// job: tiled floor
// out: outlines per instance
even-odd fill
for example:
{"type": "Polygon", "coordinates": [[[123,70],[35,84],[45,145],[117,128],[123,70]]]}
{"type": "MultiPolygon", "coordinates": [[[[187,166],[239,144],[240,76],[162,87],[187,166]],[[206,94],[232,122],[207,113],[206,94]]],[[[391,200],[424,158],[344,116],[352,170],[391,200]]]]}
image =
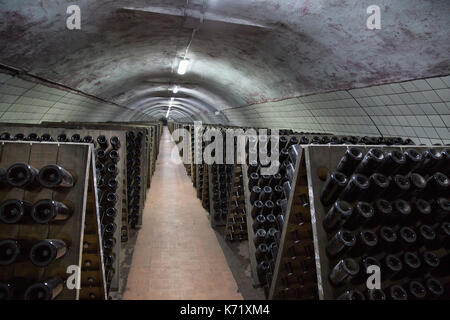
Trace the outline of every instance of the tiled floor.
{"type": "Polygon", "coordinates": [[[143,225],[139,232],[123,299],[242,299],[242,295],[237,292],[237,285],[229,268],[214,232],[210,226],[207,214],[197,197],[191,181],[187,175],[182,164],[175,164],[171,159],[172,148],[176,147],[168,131],[166,127],[161,139],[159,155],[149,194],[147,198],[143,219],[143,225]]]}

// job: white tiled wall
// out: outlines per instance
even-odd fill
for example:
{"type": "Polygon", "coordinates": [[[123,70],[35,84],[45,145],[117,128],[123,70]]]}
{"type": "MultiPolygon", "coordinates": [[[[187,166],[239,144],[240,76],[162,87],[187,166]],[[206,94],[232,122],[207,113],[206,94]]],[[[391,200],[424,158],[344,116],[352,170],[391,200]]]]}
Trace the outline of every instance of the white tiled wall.
{"type": "MultiPolygon", "coordinates": [[[[0,73],[0,122],[40,123],[42,121],[101,121],[120,120],[122,115],[130,115],[122,120],[127,121],[131,115],[127,109],[111,104],[100,101],[80,94],[74,93],[15,77],[5,73],[0,73]]],[[[141,120],[147,120],[149,117],[140,113],[141,120]]]]}
{"type": "MultiPolygon", "coordinates": [[[[299,131],[337,133],[345,135],[394,136],[409,137],[417,143],[450,143],[450,76],[446,76],[347,90],[297,97],[279,101],[225,110],[220,113],[202,114],[199,118],[208,123],[214,123],[275,128],[289,128],[299,131]]],[[[21,79],[5,73],[0,73],[0,122],[19,122],[38,123],[42,121],[102,121],[153,120],[150,116],[107,103],[82,95],[21,79]]]]}
{"type": "Polygon", "coordinates": [[[225,110],[224,114],[228,117],[230,124],[246,126],[258,126],[274,128],[290,128],[298,131],[325,132],[347,135],[390,136],[409,137],[417,143],[450,143],[450,76],[414,80],[401,83],[397,83],[298,97],[275,102],[271,102],[239,108],[225,110]]]}

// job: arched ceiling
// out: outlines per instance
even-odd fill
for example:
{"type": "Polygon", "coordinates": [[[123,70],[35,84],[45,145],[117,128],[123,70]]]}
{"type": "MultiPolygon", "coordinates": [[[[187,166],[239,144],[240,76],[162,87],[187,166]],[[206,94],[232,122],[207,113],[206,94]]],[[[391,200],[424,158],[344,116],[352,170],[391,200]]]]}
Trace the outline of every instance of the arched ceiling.
{"type": "Polygon", "coordinates": [[[445,0],[214,0],[102,0],[56,1],[0,0],[0,63],[24,69],[31,73],[122,105],[157,115],[165,114],[170,96],[177,97],[178,108],[173,115],[202,118],[198,115],[224,109],[318,92],[370,85],[450,73],[450,45],[448,28],[450,24],[450,1],[445,0]],[[368,30],[366,26],[366,8],[374,3],[381,7],[382,30],[368,30]],[[66,9],[72,3],[81,7],[81,30],[70,31],[66,27],[66,9]],[[187,57],[191,60],[188,72],[182,76],[175,73],[179,59],[190,44],[187,57]],[[181,90],[175,95],[168,90],[176,83],[181,90]]]}

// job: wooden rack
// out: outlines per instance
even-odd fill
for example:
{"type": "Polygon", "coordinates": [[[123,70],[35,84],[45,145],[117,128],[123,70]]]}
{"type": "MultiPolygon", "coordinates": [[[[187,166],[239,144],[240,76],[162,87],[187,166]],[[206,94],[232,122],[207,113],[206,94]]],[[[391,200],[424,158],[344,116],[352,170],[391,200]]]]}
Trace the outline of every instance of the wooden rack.
{"type": "Polygon", "coordinates": [[[316,275],[314,265],[314,250],[312,238],[312,230],[308,194],[308,187],[304,157],[304,153],[300,151],[295,166],[295,175],[292,182],[292,188],[288,198],[287,207],[284,218],[284,223],[281,235],[279,248],[268,296],[269,299],[313,299],[317,298],[317,286],[316,275]],[[291,240],[289,234],[293,232],[299,232],[301,241],[299,243],[291,240]],[[297,282],[292,285],[287,284],[289,277],[294,279],[297,282]],[[288,270],[287,266],[292,266],[291,270],[288,270]],[[294,255],[289,249],[294,249],[294,255]]]}
{"type": "Polygon", "coordinates": [[[210,200],[209,185],[209,165],[205,164],[203,166],[203,173],[202,186],[201,190],[202,190],[201,198],[202,202],[202,206],[207,210],[209,211],[210,200]]]}
{"type": "Polygon", "coordinates": [[[26,163],[37,169],[49,164],[57,164],[76,175],[76,181],[73,187],[64,190],[41,188],[27,190],[16,188],[4,188],[0,190],[0,202],[10,199],[16,199],[28,201],[34,203],[41,199],[51,199],[65,203],[73,210],[70,218],[62,223],[38,224],[29,224],[25,222],[11,225],[0,224],[0,234],[2,239],[17,239],[34,242],[44,239],[62,239],[68,246],[68,251],[63,257],[43,268],[36,267],[28,260],[10,265],[1,267],[0,280],[4,281],[16,277],[21,277],[34,282],[44,281],[50,277],[56,276],[66,280],[69,276],[66,269],[70,266],[77,266],[81,271],[81,290],[77,289],[69,290],[65,283],[61,293],[56,298],[57,300],[88,299],[106,299],[105,277],[102,260],[103,259],[102,242],[99,225],[98,198],[95,186],[97,181],[94,172],[93,149],[91,145],[85,144],[41,142],[9,142],[3,141],[0,145],[0,167],[7,168],[15,163],[26,163]],[[85,227],[85,223],[89,223],[89,227],[85,227]]]}
{"type": "MultiPolygon", "coordinates": [[[[308,179],[309,193],[311,201],[311,216],[313,232],[313,237],[316,260],[316,265],[318,284],[318,291],[320,299],[334,299],[340,295],[345,289],[354,288],[363,291],[365,285],[359,286],[352,285],[347,283],[343,286],[337,287],[332,286],[329,280],[328,276],[337,259],[330,259],[326,253],[326,246],[331,235],[326,232],[323,227],[323,220],[328,210],[323,205],[319,198],[325,181],[319,178],[319,169],[321,174],[335,170],[337,165],[344,154],[347,148],[346,146],[335,146],[331,147],[321,146],[306,146],[304,150],[306,157],[306,165],[308,169],[308,179]]],[[[431,147],[409,146],[400,146],[396,147],[390,146],[385,146],[381,148],[386,153],[392,150],[398,150],[402,152],[408,149],[413,149],[421,153],[431,147]]],[[[388,280],[384,281],[382,276],[382,289],[394,283],[404,283],[404,281],[392,281],[388,280]]],[[[373,147],[380,148],[379,146],[361,146],[351,146],[356,147],[365,153],[373,147]]],[[[442,248],[434,252],[439,256],[448,255],[449,251],[442,248]]],[[[445,276],[437,279],[443,280],[446,283],[450,282],[450,276],[445,276]]],[[[435,145],[435,149],[440,150],[443,148],[435,145]]],[[[379,254],[375,258],[382,258],[379,254]]],[[[428,275],[426,272],[421,278],[428,275]]]]}
{"type": "MultiPolygon", "coordinates": [[[[116,192],[119,199],[116,203],[116,211],[122,214],[117,215],[116,220],[117,232],[115,236],[117,241],[114,251],[116,257],[113,268],[115,270],[114,277],[108,279],[107,284],[107,292],[120,291],[120,255],[121,247],[119,239],[126,242],[128,239],[128,215],[127,192],[126,166],[125,164],[127,152],[126,147],[126,133],[131,131],[135,133],[142,132],[143,136],[141,149],[142,151],[140,161],[140,174],[142,178],[141,191],[139,207],[139,220],[138,227],[142,222],[142,211],[146,195],[144,186],[149,187],[154,169],[159,147],[159,141],[162,131],[162,125],[159,123],[138,123],[134,124],[126,123],[73,123],[47,122],[39,125],[14,123],[12,124],[2,124],[2,132],[8,132],[14,135],[17,133],[22,133],[26,136],[31,133],[35,133],[40,136],[45,133],[49,134],[56,140],[57,135],[64,133],[70,138],[72,134],[77,133],[83,137],[89,135],[95,139],[100,135],[106,136],[108,140],[113,136],[117,136],[121,142],[121,148],[119,148],[120,161],[117,163],[119,174],[115,177],[119,184],[116,192]]],[[[93,158],[95,169],[95,153],[93,158]]],[[[87,228],[92,227],[88,224],[87,228]]],[[[93,251],[89,248],[88,252],[93,251]]],[[[98,296],[98,292],[94,295],[98,296]]]]}
{"type": "MultiPolygon", "coordinates": [[[[140,132],[143,136],[141,148],[142,152],[140,156],[140,174],[142,181],[142,186],[140,196],[139,211],[138,220],[136,224],[138,228],[142,225],[142,212],[147,194],[145,186],[149,187],[151,176],[153,175],[148,175],[149,168],[154,167],[154,160],[151,159],[156,159],[157,151],[159,149],[151,149],[150,146],[154,144],[159,144],[160,135],[151,136],[151,130],[148,128],[155,127],[155,132],[160,132],[159,125],[152,124],[154,125],[142,123],[137,124],[108,122],[109,123],[75,123],[65,122],[64,127],[76,128],[80,129],[87,128],[85,129],[101,128],[101,130],[118,130],[126,132],[132,132],[136,135],[140,132]],[[155,142],[151,142],[151,138],[156,139],[155,142]]],[[[50,127],[56,127],[61,126],[61,123],[57,122],[45,122],[41,124],[50,127]]],[[[128,231],[124,228],[123,232],[126,239],[128,231]]],[[[128,219],[124,219],[124,221],[128,221],[128,219]]],[[[129,207],[129,211],[131,211],[129,207]]]]}
{"type": "Polygon", "coordinates": [[[209,196],[210,204],[209,208],[210,216],[210,222],[212,227],[225,226],[227,221],[227,214],[224,214],[223,211],[228,211],[229,198],[231,190],[232,185],[230,177],[226,170],[235,166],[221,164],[219,165],[214,164],[208,166],[209,192],[209,196]],[[225,193],[220,193],[220,198],[221,202],[224,201],[227,203],[227,208],[223,209],[222,212],[218,212],[215,210],[216,204],[213,194],[214,187],[218,187],[220,181],[214,182],[214,171],[215,169],[217,180],[219,176],[221,170],[225,172],[226,179],[225,184],[227,189],[225,193]]]}
{"type": "Polygon", "coordinates": [[[228,211],[225,232],[225,239],[230,241],[237,240],[241,241],[243,240],[247,240],[248,235],[247,226],[247,221],[245,207],[245,200],[243,188],[242,165],[235,165],[233,171],[231,192],[230,201],[228,207],[228,211]]]}
{"type": "MultiPolygon", "coordinates": [[[[118,185],[116,191],[117,201],[114,207],[118,213],[123,213],[117,215],[114,222],[116,224],[117,228],[114,238],[117,240],[114,252],[116,258],[114,262],[114,274],[110,281],[107,281],[107,285],[108,291],[116,291],[120,290],[119,282],[120,274],[118,271],[120,267],[120,241],[117,241],[121,238],[120,234],[122,227],[123,216],[127,216],[127,212],[126,181],[126,168],[125,161],[126,157],[125,146],[118,149],[120,160],[116,163],[118,172],[116,178],[118,185]]],[[[90,136],[96,140],[98,136],[103,135],[107,138],[109,143],[110,138],[114,136],[118,137],[122,145],[125,145],[126,137],[124,131],[84,129],[74,129],[65,127],[61,128],[34,126],[28,126],[24,127],[20,126],[3,126],[4,130],[14,135],[18,133],[22,133],[27,137],[30,133],[34,133],[40,136],[44,134],[50,134],[55,140],[59,134],[64,134],[69,138],[74,134],[79,134],[81,137],[90,136]]]]}
{"type": "Polygon", "coordinates": [[[249,254],[251,270],[252,280],[253,278],[253,285],[258,288],[261,284],[258,277],[256,255],[256,248],[254,244],[254,232],[252,228],[254,222],[251,213],[252,209],[252,205],[250,199],[250,191],[248,187],[249,183],[248,178],[248,173],[247,175],[248,169],[247,164],[242,165],[243,173],[242,178],[243,176],[243,181],[244,185],[243,186],[244,192],[245,206],[245,210],[247,214],[247,230],[249,250],[249,254]]]}

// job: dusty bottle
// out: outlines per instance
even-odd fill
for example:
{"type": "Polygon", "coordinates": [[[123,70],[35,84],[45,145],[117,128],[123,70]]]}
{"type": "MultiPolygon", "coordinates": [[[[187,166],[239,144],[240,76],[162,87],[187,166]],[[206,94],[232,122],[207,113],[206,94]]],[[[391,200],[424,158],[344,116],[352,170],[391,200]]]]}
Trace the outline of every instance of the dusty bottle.
{"type": "Polygon", "coordinates": [[[397,175],[393,176],[389,187],[383,194],[382,196],[388,200],[392,200],[403,197],[405,195],[409,192],[411,185],[410,181],[408,177],[402,175],[396,174],[397,175]]]}
{"type": "Polygon", "coordinates": [[[382,289],[369,289],[365,292],[367,300],[386,300],[386,295],[382,289]]]}
{"type": "Polygon", "coordinates": [[[0,204],[0,222],[7,224],[15,224],[25,220],[31,214],[32,204],[29,202],[16,199],[11,199],[4,202],[0,204]]]}
{"type": "Polygon", "coordinates": [[[353,207],[347,202],[342,200],[338,200],[333,204],[325,217],[323,221],[323,225],[324,229],[328,232],[341,228],[348,218],[352,215],[353,211],[353,207]]]}
{"type": "Polygon", "coordinates": [[[366,193],[369,188],[370,183],[367,177],[363,175],[359,174],[354,174],[349,180],[347,185],[340,195],[339,198],[346,201],[350,202],[354,202],[360,199],[365,199],[366,193]]]}
{"type": "Polygon", "coordinates": [[[8,168],[6,174],[6,178],[7,182],[11,187],[24,188],[32,188],[38,186],[37,180],[38,174],[39,176],[39,171],[33,167],[28,164],[24,163],[15,163],[8,168]]]}
{"type": "Polygon", "coordinates": [[[41,282],[36,283],[27,288],[24,295],[24,300],[53,300],[62,292],[64,287],[64,283],[62,279],[58,277],[53,277],[41,282]]]}
{"type": "Polygon", "coordinates": [[[375,232],[374,232],[370,230],[362,230],[357,234],[357,238],[355,246],[352,248],[349,254],[354,257],[358,257],[363,255],[375,253],[378,247],[378,237],[375,232]]]}
{"type": "Polygon", "coordinates": [[[423,199],[416,199],[416,200],[412,206],[413,214],[415,218],[416,219],[422,223],[423,223],[427,224],[435,222],[432,216],[432,211],[431,206],[429,202],[423,199]]]}
{"type": "Polygon", "coordinates": [[[401,285],[395,284],[391,286],[386,290],[386,292],[388,300],[407,300],[408,298],[407,292],[406,291],[401,285]]]}
{"type": "Polygon", "coordinates": [[[406,164],[406,160],[405,155],[401,152],[397,150],[393,150],[389,152],[388,152],[386,156],[385,155],[385,160],[382,164],[377,170],[378,172],[387,176],[392,176],[398,173],[399,168],[406,164]]]}
{"type": "Polygon", "coordinates": [[[80,143],[82,140],[81,136],[79,135],[81,134],[76,133],[74,134],[73,134],[71,138],[71,142],[78,143],[80,143]]]}
{"type": "Polygon", "coordinates": [[[394,253],[398,251],[398,243],[399,245],[397,234],[394,229],[391,228],[387,226],[382,226],[378,231],[378,237],[380,249],[380,251],[385,251],[390,253],[394,253]]]}
{"type": "Polygon", "coordinates": [[[405,287],[407,291],[408,297],[409,299],[420,300],[424,299],[426,296],[426,290],[424,286],[418,281],[417,280],[413,280],[409,282],[408,282],[405,287]]]}
{"type": "Polygon", "coordinates": [[[356,203],[356,204],[353,210],[352,215],[344,222],[344,227],[349,230],[354,230],[359,227],[369,225],[374,216],[374,209],[371,204],[366,202],[360,201],[356,203]]]}
{"type": "Polygon", "coordinates": [[[443,197],[448,196],[450,188],[450,179],[444,174],[440,172],[436,172],[431,176],[427,182],[427,186],[425,190],[423,192],[421,196],[425,199],[430,199],[442,196],[443,197]]]}
{"type": "Polygon", "coordinates": [[[394,225],[395,221],[393,213],[393,208],[390,202],[384,199],[377,199],[373,204],[374,212],[374,216],[373,218],[368,224],[369,227],[374,227],[378,225],[394,225]]]}
{"type": "Polygon", "coordinates": [[[320,198],[321,201],[324,206],[328,206],[335,202],[344,188],[345,188],[348,182],[347,178],[344,174],[337,172],[333,172],[327,180],[321,191],[320,198]]]}
{"type": "Polygon", "coordinates": [[[425,287],[427,291],[427,299],[437,299],[441,298],[444,294],[444,288],[442,284],[438,279],[429,277],[431,278],[427,278],[424,282],[425,287]]]}
{"type": "Polygon", "coordinates": [[[355,173],[358,173],[364,175],[369,176],[377,171],[378,167],[383,164],[385,158],[384,154],[382,150],[377,148],[371,148],[367,153],[357,168],[356,167],[355,173]]]}
{"type": "Polygon", "coordinates": [[[3,240],[0,240],[0,266],[3,266],[10,265],[16,262],[24,260],[23,257],[24,257],[20,243],[18,241],[11,239],[7,239],[3,240]]]}
{"type": "Polygon", "coordinates": [[[329,280],[333,286],[338,286],[344,283],[346,280],[351,279],[356,276],[360,272],[360,268],[358,264],[355,260],[349,258],[347,259],[343,259],[338,262],[332,269],[329,275],[329,280]]]}
{"type": "Polygon", "coordinates": [[[382,194],[385,193],[388,188],[390,183],[388,178],[384,175],[379,173],[373,173],[369,178],[369,187],[365,193],[365,198],[367,201],[371,201],[377,198],[382,194]]]}
{"type": "Polygon", "coordinates": [[[68,142],[68,139],[66,134],[62,133],[57,136],[57,141],[60,142],[68,142]]]}
{"type": "Polygon", "coordinates": [[[433,250],[438,248],[436,231],[435,233],[434,229],[430,226],[425,224],[421,224],[417,229],[418,241],[419,246],[423,246],[429,250],[433,250]]]}
{"type": "Polygon", "coordinates": [[[418,243],[417,242],[417,235],[415,231],[410,227],[403,227],[399,229],[398,236],[401,247],[405,250],[414,249],[418,243]]]}
{"type": "Polygon", "coordinates": [[[442,153],[434,148],[430,148],[430,149],[425,150],[423,154],[423,161],[420,167],[414,171],[422,175],[429,175],[435,172],[435,170],[438,166],[443,157],[442,153]]]}
{"type": "Polygon", "coordinates": [[[412,209],[409,203],[406,201],[402,199],[398,199],[393,202],[393,219],[394,219],[393,223],[395,224],[402,225],[413,224],[413,222],[415,222],[413,218],[412,209]]]}
{"type": "Polygon", "coordinates": [[[47,165],[40,169],[39,173],[38,178],[40,185],[46,188],[70,188],[74,186],[76,179],[74,175],[62,167],[58,165],[47,165]]]}
{"type": "Polygon", "coordinates": [[[103,135],[101,135],[97,137],[97,142],[99,146],[103,149],[107,149],[109,145],[108,142],[107,138],[103,135]]]}
{"type": "Polygon", "coordinates": [[[119,149],[121,145],[120,140],[117,136],[114,136],[110,138],[110,143],[112,147],[112,148],[117,150],[119,149]]]}
{"type": "Polygon", "coordinates": [[[331,257],[335,257],[340,256],[352,248],[353,248],[356,243],[356,238],[352,233],[347,230],[342,229],[337,232],[329,241],[327,245],[326,250],[327,254],[331,257]]]}
{"type": "Polygon", "coordinates": [[[365,296],[358,290],[351,289],[353,290],[348,290],[346,291],[336,298],[336,300],[365,300],[365,296]]]}
{"type": "Polygon", "coordinates": [[[403,267],[402,261],[396,256],[392,254],[387,254],[382,260],[381,272],[382,276],[382,281],[393,278],[402,271],[403,267]]]}
{"type": "Polygon", "coordinates": [[[404,165],[400,166],[398,170],[398,174],[406,175],[410,172],[414,172],[416,170],[421,167],[423,160],[422,154],[417,151],[413,149],[407,149],[404,153],[406,161],[404,165]]]}
{"type": "Polygon", "coordinates": [[[349,147],[346,151],[344,156],[341,159],[338,165],[337,166],[336,171],[340,172],[347,176],[351,176],[354,172],[362,160],[363,158],[363,154],[361,150],[361,149],[354,147],[349,147]]]}
{"type": "Polygon", "coordinates": [[[30,259],[33,264],[39,267],[46,267],[54,261],[62,257],[66,254],[68,249],[66,244],[63,240],[55,239],[46,239],[41,241],[40,241],[33,245],[30,251],[30,259]]]}
{"type": "Polygon", "coordinates": [[[436,199],[435,200],[432,204],[432,217],[434,221],[439,223],[444,221],[448,221],[450,216],[450,199],[441,197],[436,199]]]}
{"type": "Polygon", "coordinates": [[[35,223],[44,224],[50,223],[56,221],[60,221],[69,219],[71,215],[71,211],[64,203],[49,199],[41,199],[34,204],[31,211],[31,216],[35,223]]]}

